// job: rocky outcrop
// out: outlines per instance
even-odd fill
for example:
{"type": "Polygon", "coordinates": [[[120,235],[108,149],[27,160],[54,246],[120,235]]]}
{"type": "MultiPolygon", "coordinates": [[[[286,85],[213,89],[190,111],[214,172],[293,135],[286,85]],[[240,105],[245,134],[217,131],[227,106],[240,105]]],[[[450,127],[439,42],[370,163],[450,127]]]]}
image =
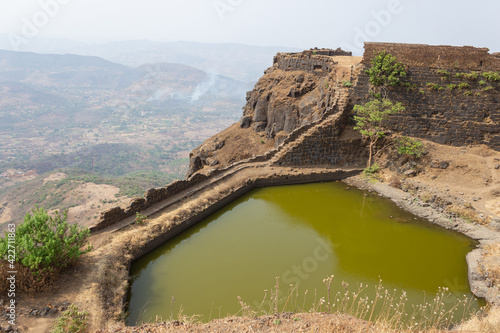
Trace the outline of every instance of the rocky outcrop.
{"type": "Polygon", "coordinates": [[[300,53],[278,53],[274,59],[273,66],[265,71],[265,75],[258,81],[253,90],[247,93],[247,100],[238,129],[233,128],[232,133],[234,137],[239,137],[246,141],[245,145],[240,145],[236,152],[233,148],[234,159],[224,158],[229,147],[220,147],[219,142],[228,135],[224,132],[208,140],[191,153],[188,177],[204,167],[224,167],[227,160],[232,162],[263,153],[262,148],[278,147],[295,130],[319,121],[325,115],[334,112],[338,99],[338,91],[344,87],[342,81],[350,81],[351,73],[351,66],[338,63],[343,58],[350,58],[351,53],[341,50],[313,49],[300,53]]]}
{"type": "Polygon", "coordinates": [[[339,87],[340,83],[337,78],[338,64],[332,56],[318,54],[314,51],[308,51],[297,54],[287,54],[279,53],[274,59],[274,65],[266,71],[264,76],[260,79],[253,90],[247,94],[247,102],[243,110],[242,127],[250,127],[257,132],[265,132],[266,136],[271,139],[281,132],[288,134],[300,127],[311,123],[321,118],[322,115],[332,110],[335,102],[335,92],[339,87]]]}

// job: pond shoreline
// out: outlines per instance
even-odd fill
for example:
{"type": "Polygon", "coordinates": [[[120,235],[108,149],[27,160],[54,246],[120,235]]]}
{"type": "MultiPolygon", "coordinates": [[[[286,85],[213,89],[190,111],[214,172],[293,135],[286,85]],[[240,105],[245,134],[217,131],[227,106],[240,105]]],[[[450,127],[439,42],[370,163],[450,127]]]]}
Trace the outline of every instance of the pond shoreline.
{"type": "MultiPolygon", "coordinates": [[[[431,206],[418,200],[418,195],[405,192],[399,189],[392,187],[386,183],[380,182],[373,183],[361,176],[354,176],[343,180],[347,185],[356,187],[360,189],[374,191],[379,195],[390,199],[403,209],[444,228],[456,231],[465,235],[470,238],[479,241],[479,247],[468,253],[466,257],[468,268],[468,275],[470,287],[473,294],[496,306],[500,305],[500,295],[494,286],[490,286],[488,282],[484,278],[480,270],[483,248],[486,245],[495,242],[500,242],[500,232],[474,223],[468,222],[462,219],[451,219],[431,206]]],[[[441,193],[441,196],[451,200],[452,195],[441,193]]]]}

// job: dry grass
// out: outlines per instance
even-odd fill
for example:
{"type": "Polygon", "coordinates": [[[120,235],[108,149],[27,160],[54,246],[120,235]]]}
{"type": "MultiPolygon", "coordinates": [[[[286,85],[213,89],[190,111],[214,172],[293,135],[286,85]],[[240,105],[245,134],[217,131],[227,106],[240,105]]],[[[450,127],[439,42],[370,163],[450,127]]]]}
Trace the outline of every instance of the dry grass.
{"type": "Polygon", "coordinates": [[[420,198],[424,203],[428,203],[431,202],[435,199],[435,195],[429,192],[426,192],[421,195],[420,194],[420,198]]]}
{"type": "MultiPolygon", "coordinates": [[[[376,294],[374,300],[362,295],[367,286],[360,285],[353,291],[343,282],[344,291],[331,294],[331,285],[334,280],[332,276],[323,281],[326,287],[321,296],[317,293],[299,292],[296,286],[280,286],[278,277],[273,291],[266,292],[259,306],[250,306],[238,297],[241,309],[237,316],[218,319],[205,324],[200,323],[197,316],[186,317],[180,310],[176,321],[151,323],[134,328],[126,328],[123,332],[175,332],[179,331],[192,332],[326,332],[356,333],[367,332],[373,333],[392,332],[449,332],[453,319],[453,315],[470,309],[470,300],[459,300],[448,310],[444,308],[449,292],[443,288],[431,302],[415,307],[414,314],[405,313],[406,294],[386,290],[380,282],[376,287],[376,294]],[[310,309],[304,308],[306,298],[315,300],[310,309]],[[289,289],[285,293],[282,289],[289,289]]],[[[457,332],[499,332],[500,308],[493,308],[488,312],[470,313],[471,319],[454,328],[457,332]]]]}
{"type": "Polygon", "coordinates": [[[466,221],[479,224],[484,225],[486,224],[485,220],[479,217],[478,213],[469,205],[464,206],[464,205],[454,203],[446,208],[445,212],[449,214],[451,214],[463,219],[466,221]]]}
{"type": "Polygon", "coordinates": [[[490,281],[492,285],[500,287],[500,242],[497,243],[489,244],[484,247],[483,252],[483,263],[480,268],[481,273],[490,281]]]}
{"type": "Polygon", "coordinates": [[[500,333],[500,307],[492,307],[486,315],[477,314],[472,317],[469,321],[461,325],[457,329],[458,332],[473,332],[496,333],[500,333]]]}
{"type": "Polygon", "coordinates": [[[500,242],[497,243],[489,244],[484,247],[484,256],[487,257],[500,255],[500,242]]]}
{"type": "Polygon", "coordinates": [[[400,189],[401,189],[402,184],[401,177],[397,174],[393,174],[389,179],[389,185],[395,188],[400,189]]]}

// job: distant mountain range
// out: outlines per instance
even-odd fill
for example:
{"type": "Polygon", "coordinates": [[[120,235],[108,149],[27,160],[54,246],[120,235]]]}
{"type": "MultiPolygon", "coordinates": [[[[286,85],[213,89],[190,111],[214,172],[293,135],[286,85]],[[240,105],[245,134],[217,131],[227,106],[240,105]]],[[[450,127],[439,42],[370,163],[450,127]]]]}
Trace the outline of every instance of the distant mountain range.
{"type": "MultiPolygon", "coordinates": [[[[49,152],[53,154],[78,150],[84,147],[129,139],[131,134],[147,138],[149,147],[159,141],[168,140],[174,144],[199,140],[239,119],[247,91],[253,88],[251,84],[213,73],[208,73],[190,66],[171,63],[154,63],[133,67],[112,62],[99,57],[68,54],[45,54],[0,50],[0,137],[2,144],[0,151],[0,168],[15,164],[31,165],[49,152]],[[154,133],[163,133],[160,137],[154,133]]],[[[144,142],[133,141],[137,145],[144,145],[144,142]]]]}
{"type": "MultiPolygon", "coordinates": [[[[40,53],[63,54],[68,53],[89,56],[97,56],[116,63],[132,67],[137,67],[145,64],[156,63],[175,63],[194,67],[203,71],[228,77],[239,81],[255,83],[261,76],[264,70],[271,66],[273,56],[278,52],[293,52],[302,50],[296,48],[275,46],[261,47],[238,44],[222,44],[187,42],[154,42],[145,40],[112,42],[95,44],[53,39],[35,39],[24,45],[22,51],[28,51],[40,53]]],[[[0,49],[12,50],[12,46],[6,35],[0,35],[0,49]]]]}
{"type": "Polygon", "coordinates": [[[212,98],[234,98],[243,100],[246,91],[252,88],[250,84],[219,75],[205,72],[187,65],[168,63],[159,63],[143,65],[134,68],[93,56],[45,54],[0,50],[0,107],[39,104],[56,104],[64,103],[73,98],[80,102],[99,97],[102,105],[112,105],[118,103],[142,103],[163,101],[173,99],[195,101],[205,96],[212,98]]]}

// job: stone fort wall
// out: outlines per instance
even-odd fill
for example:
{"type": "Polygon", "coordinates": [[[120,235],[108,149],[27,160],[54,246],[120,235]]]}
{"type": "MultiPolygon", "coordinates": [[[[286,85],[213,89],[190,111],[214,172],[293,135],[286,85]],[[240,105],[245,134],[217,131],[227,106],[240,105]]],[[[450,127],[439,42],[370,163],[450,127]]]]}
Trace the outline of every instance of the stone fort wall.
{"type": "Polygon", "coordinates": [[[410,89],[403,87],[387,89],[387,98],[400,102],[405,106],[406,111],[392,116],[385,124],[388,128],[401,134],[429,140],[442,144],[457,146],[473,144],[485,144],[496,150],[500,150],[500,82],[487,81],[481,74],[487,71],[500,71],[500,58],[488,53],[488,49],[483,48],[377,43],[366,43],[363,61],[359,69],[358,80],[352,95],[353,104],[364,104],[370,100],[370,87],[369,78],[365,71],[369,66],[374,55],[384,50],[393,55],[407,67],[408,82],[414,86],[410,89]],[[467,79],[456,75],[478,73],[478,79],[467,79]],[[442,74],[444,69],[450,74],[442,74]],[[461,90],[458,85],[466,85],[461,90]]]}
{"type": "Polygon", "coordinates": [[[468,70],[485,71],[500,71],[500,57],[489,53],[489,49],[485,48],[478,48],[470,46],[457,47],[455,46],[433,46],[421,44],[383,43],[366,42],[364,48],[364,53],[362,63],[369,66],[371,61],[374,56],[382,51],[385,51],[397,57],[399,61],[409,66],[414,67],[441,68],[452,69],[456,68],[468,70]]]}

